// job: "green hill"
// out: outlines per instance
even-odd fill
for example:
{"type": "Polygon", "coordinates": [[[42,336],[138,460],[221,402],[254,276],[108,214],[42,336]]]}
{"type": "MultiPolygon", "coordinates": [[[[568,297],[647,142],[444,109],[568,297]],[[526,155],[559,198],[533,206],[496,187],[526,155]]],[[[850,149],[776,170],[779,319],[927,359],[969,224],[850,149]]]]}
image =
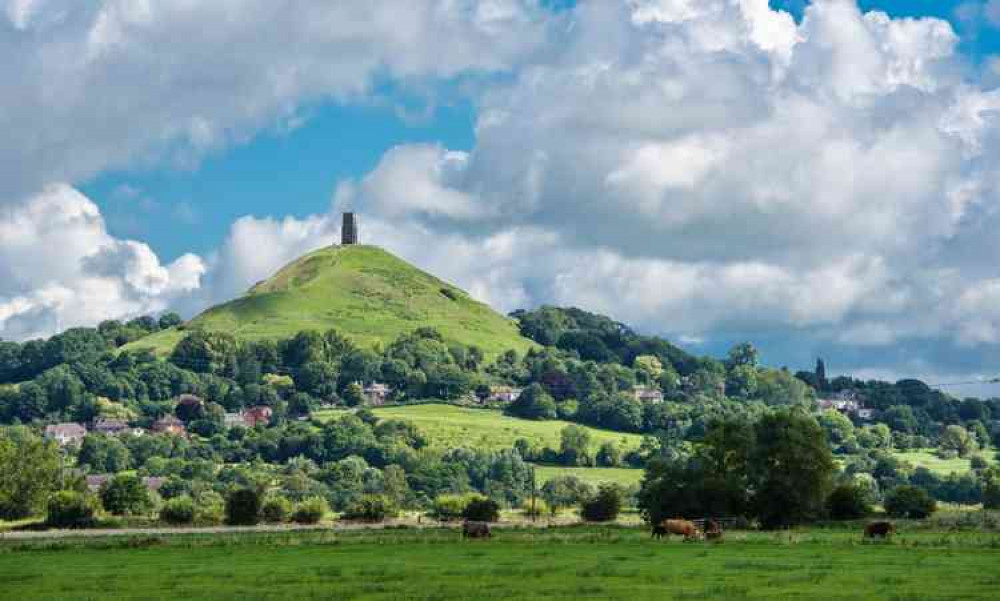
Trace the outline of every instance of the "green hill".
{"type": "Polygon", "coordinates": [[[535,344],[521,336],[515,322],[470,297],[464,291],[418,269],[379,247],[358,245],[325,248],[306,255],[286,266],[269,279],[256,285],[242,297],[207,310],[183,326],[162,331],[129,344],[126,349],[152,349],[160,353],[168,353],[190,328],[226,332],[245,339],[289,338],[300,331],[336,329],[361,346],[370,347],[377,343],[388,344],[400,335],[420,327],[434,327],[449,341],[478,346],[490,357],[509,349],[524,352],[535,344]]]}

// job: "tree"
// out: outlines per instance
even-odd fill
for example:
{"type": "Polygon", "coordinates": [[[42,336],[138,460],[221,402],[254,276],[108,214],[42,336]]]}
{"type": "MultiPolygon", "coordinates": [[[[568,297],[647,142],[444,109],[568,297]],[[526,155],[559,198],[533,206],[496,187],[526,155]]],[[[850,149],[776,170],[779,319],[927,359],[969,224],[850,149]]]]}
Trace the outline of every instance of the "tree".
{"type": "Polygon", "coordinates": [[[177,313],[169,312],[161,315],[158,321],[158,325],[159,329],[166,329],[178,326],[183,323],[183,319],[177,313]]]}
{"type": "Polygon", "coordinates": [[[336,395],[339,374],[332,363],[324,361],[310,361],[299,369],[295,377],[295,386],[301,391],[321,399],[329,399],[336,395]]]}
{"type": "Polygon", "coordinates": [[[815,378],[817,389],[823,391],[828,389],[829,385],[827,380],[825,364],[822,358],[817,358],[815,370],[815,378]]]}
{"type": "Polygon", "coordinates": [[[295,506],[291,516],[293,521],[299,524],[318,524],[329,511],[329,506],[327,502],[324,498],[317,496],[314,496],[304,499],[295,506]]]}
{"type": "Polygon", "coordinates": [[[499,505],[493,500],[482,496],[478,496],[469,500],[463,511],[463,517],[467,520],[485,522],[495,522],[499,520],[499,505]]]}
{"type": "Polygon", "coordinates": [[[883,504],[888,515],[898,518],[925,519],[935,512],[937,508],[936,503],[922,487],[909,485],[895,487],[886,496],[883,504]]]}
{"type": "Polygon", "coordinates": [[[148,512],[153,507],[146,487],[139,477],[131,474],[125,474],[117,476],[103,484],[100,491],[101,501],[106,511],[116,515],[142,515],[148,512]]]}
{"type": "Polygon", "coordinates": [[[596,457],[598,466],[609,467],[620,467],[622,460],[622,453],[619,447],[614,442],[608,441],[601,445],[596,457]]]}
{"type": "Polygon", "coordinates": [[[624,493],[621,487],[617,485],[605,483],[600,485],[597,494],[583,503],[581,507],[581,515],[586,521],[595,522],[603,522],[614,521],[620,513],[624,498],[624,493]]]}
{"type": "Polygon", "coordinates": [[[730,370],[725,385],[727,395],[739,398],[748,398],[752,397],[757,393],[758,387],[758,373],[757,368],[750,364],[746,363],[740,363],[733,366],[730,370]]]}
{"type": "Polygon", "coordinates": [[[0,519],[17,520],[41,513],[50,494],[56,488],[61,468],[59,452],[55,444],[44,440],[25,428],[0,429],[0,519]]]}
{"type": "Polygon", "coordinates": [[[541,488],[541,495],[554,513],[560,508],[569,507],[582,504],[584,500],[591,498],[595,492],[591,485],[575,476],[558,476],[547,481],[541,488]]]}
{"type": "Polygon", "coordinates": [[[185,495],[183,495],[167,500],[164,504],[160,511],[159,516],[160,521],[173,525],[186,525],[194,522],[196,513],[195,504],[192,498],[185,495]]]}
{"type": "Polygon", "coordinates": [[[542,420],[548,420],[557,418],[557,407],[553,398],[538,384],[534,383],[523,390],[521,394],[515,401],[511,403],[507,410],[510,414],[527,419],[542,420]]]}
{"type": "Polygon", "coordinates": [[[765,527],[772,528],[800,523],[818,517],[823,511],[835,466],[824,432],[812,418],[805,414],[793,411],[780,411],[762,417],[755,426],[756,443],[751,462],[755,492],[754,501],[758,518],[765,527]]]}
{"type": "Polygon", "coordinates": [[[871,506],[868,496],[868,492],[855,484],[841,484],[833,489],[827,501],[827,510],[831,519],[838,520],[849,520],[863,518],[871,512],[871,506]]]}
{"type": "Polygon", "coordinates": [[[883,411],[880,417],[881,421],[887,425],[892,431],[910,434],[918,431],[919,423],[914,412],[912,407],[905,405],[894,405],[883,411]]]}
{"type": "Polygon", "coordinates": [[[978,450],[978,444],[974,437],[963,427],[956,425],[949,425],[945,429],[941,436],[939,443],[940,448],[947,450],[953,450],[961,457],[965,457],[978,450]]]}
{"type": "Polygon", "coordinates": [[[589,432],[586,428],[575,425],[568,425],[562,429],[560,434],[561,438],[560,451],[564,464],[572,466],[585,466],[591,464],[590,448],[591,442],[591,437],[589,432]]]}
{"type": "Polygon", "coordinates": [[[119,439],[99,434],[89,434],[84,437],[78,456],[78,464],[82,466],[89,466],[92,471],[103,473],[116,473],[129,469],[130,459],[129,451],[125,444],[119,439]]]}
{"type": "Polygon", "coordinates": [[[94,497],[88,494],[74,491],[64,490],[56,493],[48,500],[47,510],[46,525],[55,528],[84,528],[93,526],[98,509],[98,502],[94,497]]]}
{"type": "Polygon", "coordinates": [[[381,522],[388,518],[398,516],[399,509],[389,498],[384,495],[377,495],[369,494],[362,496],[347,507],[344,513],[344,519],[356,521],[371,522],[381,522]]]}
{"type": "Polygon", "coordinates": [[[256,488],[240,488],[231,492],[226,499],[225,506],[226,523],[230,525],[256,525],[261,520],[262,494],[256,488]]]}
{"type": "Polygon", "coordinates": [[[828,439],[836,452],[843,453],[848,453],[856,451],[857,443],[854,424],[844,415],[834,409],[829,409],[822,412],[818,419],[819,424],[823,427],[828,439]]]}

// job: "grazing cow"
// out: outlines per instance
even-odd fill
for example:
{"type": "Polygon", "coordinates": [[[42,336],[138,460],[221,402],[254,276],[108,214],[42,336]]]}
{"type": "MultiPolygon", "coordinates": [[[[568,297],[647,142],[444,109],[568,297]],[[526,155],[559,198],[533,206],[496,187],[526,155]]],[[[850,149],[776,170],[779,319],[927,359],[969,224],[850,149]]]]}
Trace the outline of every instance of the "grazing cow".
{"type": "Polygon", "coordinates": [[[723,530],[720,523],[713,519],[708,519],[705,524],[705,538],[708,540],[719,541],[721,542],[723,535],[723,530]]]}
{"type": "Polygon", "coordinates": [[[487,522],[467,521],[463,523],[463,538],[491,538],[491,531],[490,526],[487,522]]]}
{"type": "Polygon", "coordinates": [[[655,538],[668,537],[672,534],[684,536],[684,541],[689,541],[697,539],[700,533],[696,525],[692,521],[677,519],[669,519],[653,526],[652,536],[655,538]]]}
{"type": "Polygon", "coordinates": [[[877,522],[872,522],[866,525],[864,531],[865,538],[887,538],[896,530],[892,522],[882,521],[877,522]]]}

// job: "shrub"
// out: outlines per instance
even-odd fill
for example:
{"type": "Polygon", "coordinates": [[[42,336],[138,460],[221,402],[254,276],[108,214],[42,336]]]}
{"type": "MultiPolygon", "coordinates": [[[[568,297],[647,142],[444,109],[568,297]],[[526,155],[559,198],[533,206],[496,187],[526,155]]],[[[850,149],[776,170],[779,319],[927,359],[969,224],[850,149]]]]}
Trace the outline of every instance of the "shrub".
{"type": "Polygon", "coordinates": [[[195,504],[192,498],[187,496],[179,496],[170,499],[165,502],[159,513],[159,517],[162,522],[173,525],[186,525],[194,522],[196,513],[195,508],[195,504]]]}
{"type": "Polygon", "coordinates": [[[443,521],[452,521],[462,519],[465,509],[470,501],[480,495],[463,495],[447,494],[438,496],[434,501],[431,511],[432,515],[437,519],[443,521]]]}
{"type": "Polygon", "coordinates": [[[884,502],[885,511],[891,516],[898,518],[925,519],[936,511],[936,503],[924,489],[916,486],[904,485],[895,488],[886,495],[884,502]]]}
{"type": "Polygon", "coordinates": [[[970,458],[970,465],[973,470],[982,470],[988,468],[989,464],[987,460],[981,455],[976,455],[970,458]]]}
{"type": "Polygon", "coordinates": [[[525,516],[535,518],[547,515],[551,513],[550,509],[543,499],[535,498],[534,509],[532,507],[532,503],[530,499],[526,500],[522,506],[522,510],[525,516]]]}
{"type": "Polygon", "coordinates": [[[265,522],[276,523],[280,523],[286,521],[293,511],[292,503],[284,497],[278,496],[273,496],[266,499],[263,504],[261,510],[261,516],[265,522]]]}
{"type": "Polygon", "coordinates": [[[329,506],[325,499],[317,496],[305,499],[296,505],[292,517],[295,522],[301,524],[314,524],[319,523],[329,510],[329,506]]]}
{"type": "Polygon", "coordinates": [[[260,521],[262,500],[260,493],[254,489],[244,488],[232,491],[226,500],[225,507],[226,523],[232,525],[255,525],[260,521]]]}
{"type": "Polygon", "coordinates": [[[491,499],[483,497],[474,498],[467,504],[463,513],[464,518],[471,521],[488,522],[495,522],[499,520],[499,505],[491,499]]]}
{"type": "Polygon", "coordinates": [[[606,522],[615,520],[618,516],[622,507],[624,494],[620,486],[612,484],[602,484],[594,497],[583,502],[581,509],[581,515],[586,521],[597,522],[606,522]]]}
{"type": "Polygon", "coordinates": [[[99,507],[97,499],[90,495],[73,491],[59,491],[50,497],[48,503],[46,524],[51,527],[62,528],[84,528],[92,526],[95,521],[95,516],[99,507]]]}
{"type": "Polygon", "coordinates": [[[393,502],[387,497],[383,495],[364,495],[349,505],[345,511],[343,517],[348,520],[352,520],[370,522],[379,522],[384,520],[389,517],[394,517],[398,514],[398,510],[393,502]]]}
{"type": "Polygon", "coordinates": [[[207,491],[198,495],[195,505],[195,522],[199,524],[210,525],[217,525],[223,523],[225,516],[225,502],[221,495],[213,491],[207,491]]]}
{"type": "Polygon", "coordinates": [[[148,513],[152,508],[152,503],[146,486],[138,476],[128,474],[115,477],[103,485],[100,492],[101,500],[105,510],[116,515],[140,515],[148,513]]]}
{"type": "Polygon", "coordinates": [[[827,500],[827,510],[830,518],[836,520],[847,520],[864,518],[871,510],[867,491],[854,484],[843,484],[834,488],[827,500]]]}

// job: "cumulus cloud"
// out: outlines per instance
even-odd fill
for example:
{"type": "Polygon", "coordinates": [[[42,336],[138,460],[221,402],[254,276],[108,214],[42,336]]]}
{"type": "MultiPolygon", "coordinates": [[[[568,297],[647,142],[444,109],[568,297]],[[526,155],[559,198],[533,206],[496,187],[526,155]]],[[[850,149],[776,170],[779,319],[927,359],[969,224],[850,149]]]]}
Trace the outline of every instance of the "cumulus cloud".
{"type": "Polygon", "coordinates": [[[148,246],[140,242],[117,239],[108,234],[103,218],[93,202],[68,185],[51,185],[24,203],[0,212],[0,332],[4,337],[25,338],[49,334],[60,329],[78,325],[92,325],[104,319],[126,317],[163,311],[179,299],[199,289],[206,267],[201,259],[193,255],[185,255],[164,266],[148,246]]]}

